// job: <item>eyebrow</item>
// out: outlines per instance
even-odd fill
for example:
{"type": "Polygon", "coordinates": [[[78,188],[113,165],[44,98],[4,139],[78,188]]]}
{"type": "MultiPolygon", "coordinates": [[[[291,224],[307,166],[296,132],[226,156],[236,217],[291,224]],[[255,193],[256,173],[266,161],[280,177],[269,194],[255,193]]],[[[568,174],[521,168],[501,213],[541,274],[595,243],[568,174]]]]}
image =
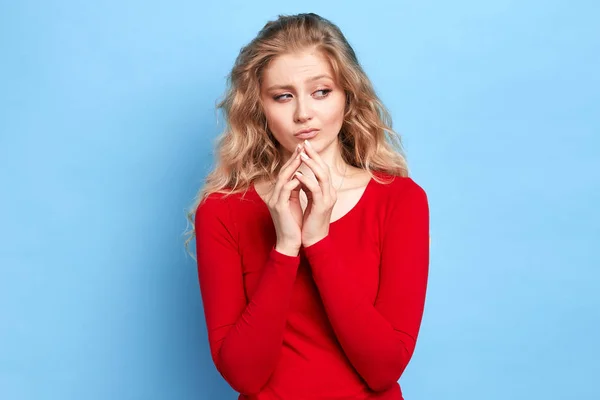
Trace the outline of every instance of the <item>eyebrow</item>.
{"type": "MultiPolygon", "coordinates": [[[[277,89],[286,89],[290,90],[294,89],[292,85],[273,85],[268,88],[267,87],[267,91],[271,91],[277,89]]],[[[311,77],[306,80],[306,82],[312,82],[320,79],[325,78],[329,79],[333,81],[333,79],[328,75],[319,75],[317,76],[311,77]]]]}

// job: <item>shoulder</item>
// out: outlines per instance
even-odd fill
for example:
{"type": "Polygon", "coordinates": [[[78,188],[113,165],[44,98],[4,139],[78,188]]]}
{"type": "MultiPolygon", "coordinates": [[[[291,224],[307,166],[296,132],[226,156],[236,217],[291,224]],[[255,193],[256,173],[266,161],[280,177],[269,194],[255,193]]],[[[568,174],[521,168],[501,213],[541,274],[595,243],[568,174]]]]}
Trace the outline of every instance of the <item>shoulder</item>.
{"type": "Polygon", "coordinates": [[[196,221],[202,218],[228,224],[233,223],[237,220],[242,218],[246,214],[251,213],[255,210],[248,207],[255,207],[256,199],[247,192],[243,191],[231,193],[214,192],[207,195],[197,206],[195,217],[196,221]]]}
{"type": "Polygon", "coordinates": [[[383,178],[390,183],[377,185],[379,197],[377,201],[380,221],[382,228],[385,232],[391,232],[392,235],[411,232],[411,235],[419,232],[428,235],[430,214],[428,197],[423,187],[410,177],[391,176],[386,174],[383,178]]]}
{"type": "Polygon", "coordinates": [[[416,221],[427,222],[429,218],[429,204],[428,197],[423,187],[416,182],[412,177],[395,176],[390,174],[377,172],[377,176],[386,183],[378,183],[373,197],[377,205],[378,214],[383,224],[388,226],[397,224],[403,225],[408,221],[416,221]]]}
{"type": "Polygon", "coordinates": [[[231,203],[238,194],[228,194],[217,192],[213,192],[205,196],[199,203],[196,209],[195,218],[197,224],[201,219],[214,221],[217,220],[224,221],[230,218],[231,203]]]}
{"type": "Polygon", "coordinates": [[[380,172],[373,173],[384,182],[377,185],[382,196],[386,198],[389,203],[395,204],[414,201],[424,201],[426,204],[428,200],[426,192],[423,187],[416,182],[412,177],[408,177],[396,176],[388,173],[380,172]]]}
{"type": "Polygon", "coordinates": [[[196,211],[206,211],[204,210],[216,211],[230,209],[236,207],[240,203],[247,199],[246,197],[247,193],[244,191],[237,191],[232,193],[216,192],[210,193],[204,197],[202,201],[199,203],[196,211]]]}
{"type": "Polygon", "coordinates": [[[196,209],[196,214],[204,214],[218,212],[222,210],[227,208],[228,197],[222,193],[210,193],[203,198],[199,203],[196,209]]]}

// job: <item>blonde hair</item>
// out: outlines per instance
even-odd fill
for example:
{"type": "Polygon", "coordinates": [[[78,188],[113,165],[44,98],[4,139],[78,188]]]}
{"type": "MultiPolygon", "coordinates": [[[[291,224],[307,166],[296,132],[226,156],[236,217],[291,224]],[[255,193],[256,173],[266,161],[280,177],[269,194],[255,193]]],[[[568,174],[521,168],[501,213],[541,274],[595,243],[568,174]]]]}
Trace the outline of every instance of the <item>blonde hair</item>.
{"type": "Polygon", "coordinates": [[[382,182],[372,172],[379,171],[397,176],[408,176],[408,170],[400,137],[392,128],[391,116],[376,94],[372,84],[359,63],[354,51],[338,27],[328,20],[314,13],[291,15],[279,15],[276,20],[268,22],[253,40],[242,48],[227,79],[228,86],[224,99],[217,104],[217,108],[222,110],[226,123],[224,132],[216,138],[216,166],[206,177],[205,184],[198,192],[192,205],[187,212],[187,218],[193,229],[186,232],[185,248],[195,236],[194,215],[199,205],[212,193],[221,193],[226,196],[248,190],[253,181],[262,180],[274,181],[283,162],[277,142],[266,126],[267,121],[261,105],[260,94],[262,72],[275,57],[310,49],[316,49],[326,56],[332,68],[336,81],[346,92],[346,104],[343,124],[339,134],[340,151],[344,161],[353,166],[364,169],[376,180],[382,182]]]}

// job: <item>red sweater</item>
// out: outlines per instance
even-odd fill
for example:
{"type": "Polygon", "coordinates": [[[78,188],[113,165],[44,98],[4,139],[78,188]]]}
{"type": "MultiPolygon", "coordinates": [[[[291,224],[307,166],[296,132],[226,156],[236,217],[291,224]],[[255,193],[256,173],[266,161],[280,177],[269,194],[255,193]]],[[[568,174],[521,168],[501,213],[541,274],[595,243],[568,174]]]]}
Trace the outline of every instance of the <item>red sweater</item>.
{"type": "MultiPolygon", "coordinates": [[[[268,208],[252,185],[244,197],[239,193],[223,199],[221,194],[212,194],[197,209],[195,220],[198,272],[212,358],[220,374],[240,394],[239,399],[255,400],[278,399],[403,399],[398,381],[413,354],[423,314],[428,275],[429,253],[429,213],[427,196],[423,189],[409,177],[396,177],[391,184],[381,184],[371,179],[357,205],[339,219],[331,223],[328,237],[302,250],[298,256],[289,256],[275,251],[276,233],[268,208]]],[[[378,171],[380,177],[390,177],[378,171]]]]}

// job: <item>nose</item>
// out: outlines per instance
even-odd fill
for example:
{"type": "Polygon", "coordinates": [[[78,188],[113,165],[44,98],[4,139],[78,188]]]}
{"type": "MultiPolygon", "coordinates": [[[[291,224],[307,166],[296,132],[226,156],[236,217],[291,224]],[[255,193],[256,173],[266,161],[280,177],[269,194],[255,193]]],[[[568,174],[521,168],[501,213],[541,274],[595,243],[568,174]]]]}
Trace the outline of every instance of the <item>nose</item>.
{"type": "Polygon", "coordinates": [[[299,96],[296,104],[295,119],[297,123],[303,123],[308,120],[312,119],[312,110],[309,103],[310,101],[299,96]]]}

